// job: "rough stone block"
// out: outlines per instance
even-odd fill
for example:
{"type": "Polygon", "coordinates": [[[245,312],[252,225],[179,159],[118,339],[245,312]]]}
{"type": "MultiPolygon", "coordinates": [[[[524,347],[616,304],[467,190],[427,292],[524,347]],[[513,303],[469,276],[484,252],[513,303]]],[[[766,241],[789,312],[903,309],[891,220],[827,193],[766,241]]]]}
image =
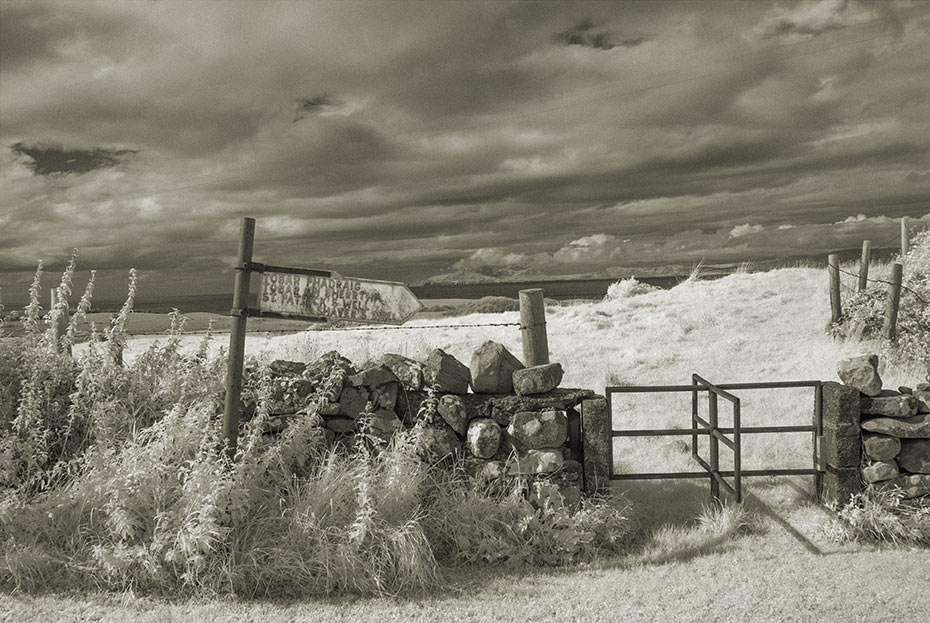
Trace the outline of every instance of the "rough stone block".
{"type": "Polygon", "coordinates": [[[561,446],[567,440],[568,426],[567,416],[564,411],[551,409],[540,412],[517,412],[513,417],[507,431],[517,447],[523,450],[534,448],[552,448],[561,446]]]}
{"type": "Polygon", "coordinates": [[[389,367],[383,364],[369,368],[347,378],[347,385],[358,387],[361,386],[373,387],[384,384],[397,381],[398,377],[389,367]]]}
{"type": "Polygon", "coordinates": [[[918,402],[917,411],[920,414],[925,414],[930,413],[930,384],[919,384],[913,393],[918,402]]]}
{"type": "Polygon", "coordinates": [[[403,424],[394,412],[394,411],[386,409],[379,409],[373,413],[369,423],[368,433],[385,441],[389,441],[395,432],[403,428],[403,424]]]}
{"type": "Polygon", "coordinates": [[[268,408],[269,413],[273,415],[295,413],[305,406],[309,398],[314,392],[313,384],[308,380],[297,377],[279,377],[272,380],[272,388],[268,408]]]}
{"type": "Polygon", "coordinates": [[[531,449],[523,453],[519,453],[508,462],[508,473],[511,475],[529,475],[549,473],[559,470],[564,465],[564,458],[561,450],[555,449],[531,449]]]}
{"type": "Polygon", "coordinates": [[[899,438],[885,435],[864,433],[862,440],[864,456],[869,459],[881,461],[895,458],[901,450],[901,441],[899,438]]]}
{"type": "Polygon", "coordinates": [[[897,460],[900,468],[907,472],[923,474],[930,474],[930,439],[905,439],[901,441],[901,449],[897,460]]]}
{"type": "Polygon", "coordinates": [[[444,460],[459,454],[462,447],[462,443],[456,433],[449,426],[425,427],[422,431],[420,437],[419,455],[426,460],[432,462],[444,460]]]}
{"type": "Polygon", "coordinates": [[[468,427],[469,415],[464,402],[461,397],[453,395],[445,395],[440,398],[437,409],[440,415],[451,428],[459,435],[464,436],[468,427]]]}
{"type": "Polygon", "coordinates": [[[836,434],[836,430],[824,428],[824,441],[822,451],[824,459],[828,464],[837,467],[845,468],[852,467],[859,467],[861,460],[861,441],[859,436],[841,436],[836,434]]]}
{"type": "Polygon", "coordinates": [[[496,454],[499,448],[502,434],[500,426],[492,419],[488,418],[480,418],[471,421],[468,426],[466,438],[467,448],[474,456],[485,459],[490,459],[496,454]]]}
{"type": "Polygon", "coordinates": [[[471,374],[469,368],[452,356],[437,348],[432,351],[429,355],[423,371],[424,381],[428,386],[438,386],[438,390],[442,392],[465,394],[471,381],[471,374]]]}
{"type": "Polygon", "coordinates": [[[613,447],[611,432],[612,425],[606,399],[601,397],[583,400],[580,404],[584,478],[584,488],[587,493],[604,492],[609,488],[613,461],[612,451],[613,447]]]}
{"type": "Polygon", "coordinates": [[[356,418],[364,411],[369,399],[369,393],[366,388],[358,387],[347,387],[343,388],[342,392],[339,399],[339,406],[338,415],[356,418]]]}
{"type": "Polygon", "coordinates": [[[839,378],[848,386],[853,387],[862,393],[869,396],[878,396],[882,389],[882,382],[878,372],[878,355],[870,354],[853,357],[841,360],[838,364],[837,370],[839,378]]]}
{"type": "Polygon", "coordinates": [[[862,430],[903,438],[930,438],[930,414],[921,414],[907,418],[896,418],[882,417],[865,420],[861,423],[862,430]]]}
{"type": "Polygon", "coordinates": [[[864,488],[859,468],[835,468],[828,465],[827,470],[823,475],[821,498],[824,503],[834,504],[841,507],[846,504],[853,495],[861,492],[864,488]]]}
{"type": "Polygon", "coordinates": [[[408,389],[416,391],[422,389],[423,379],[423,366],[419,362],[399,354],[387,353],[380,358],[380,362],[391,370],[400,382],[408,389]]]}
{"type": "Polygon", "coordinates": [[[862,479],[867,483],[872,483],[889,480],[899,475],[898,464],[893,460],[888,461],[875,461],[861,467],[862,479]]]}
{"type": "Polygon", "coordinates": [[[906,499],[915,498],[930,495],[930,475],[926,474],[902,474],[893,479],[880,483],[879,489],[887,489],[898,488],[902,490],[906,499]]]}
{"type": "Polygon", "coordinates": [[[391,410],[395,409],[399,391],[399,383],[395,381],[372,387],[370,395],[376,407],[391,410]]]}
{"type": "Polygon", "coordinates": [[[889,417],[898,417],[900,418],[914,416],[917,412],[918,401],[916,397],[912,395],[903,394],[893,396],[863,397],[861,401],[861,413],[864,415],[877,415],[889,417]]]}
{"type": "Polygon", "coordinates": [[[513,391],[513,372],[525,366],[501,344],[491,341],[487,341],[473,353],[470,366],[472,382],[472,387],[475,393],[509,393],[513,391]]]}
{"type": "Polygon", "coordinates": [[[517,370],[513,372],[512,377],[514,389],[519,396],[545,393],[557,388],[563,377],[563,371],[561,365],[557,363],[550,363],[517,370]]]}
{"type": "Polygon", "coordinates": [[[829,429],[835,431],[836,436],[858,436],[860,424],[860,393],[857,389],[834,382],[825,382],[822,387],[822,420],[825,431],[829,429]]]}
{"type": "Polygon", "coordinates": [[[294,377],[301,376],[307,367],[306,363],[283,360],[274,360],[269,365],[269,370],[272,377],[294,377]]]}
{"type": "Polygon", "coordinates": [[[323,418],[326,428],[338,434],[355,431],[357,427],[357,421],[353,418],[337,416],[324,416],[323,418]]]}

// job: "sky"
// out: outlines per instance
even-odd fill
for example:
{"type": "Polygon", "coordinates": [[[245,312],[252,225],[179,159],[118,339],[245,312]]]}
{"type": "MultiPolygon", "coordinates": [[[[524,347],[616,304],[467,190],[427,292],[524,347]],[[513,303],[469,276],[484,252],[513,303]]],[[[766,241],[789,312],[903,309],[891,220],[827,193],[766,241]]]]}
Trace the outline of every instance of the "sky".
{"type": "Polygon", "coordinates": [[[141,294],[192,294],[230,291],[241,217],[257,219],[254,260],[271,264],[328,269],[352,276],[415,282],[440,274],[608,275],[624,267],[784,257],[857,247],[867,238],[877,247],[896,244],[899,217],[910,216],[914,227],[930,224],[930,2],[888,0],[548,2],[313,2],[0,0],[0,285],[5,302],[22,297],[40,258],[50,271],[60,270],[76,247],[80,269],[98,269],[98,289],[123,290],[130,267],[139,270],[141,294]]]}

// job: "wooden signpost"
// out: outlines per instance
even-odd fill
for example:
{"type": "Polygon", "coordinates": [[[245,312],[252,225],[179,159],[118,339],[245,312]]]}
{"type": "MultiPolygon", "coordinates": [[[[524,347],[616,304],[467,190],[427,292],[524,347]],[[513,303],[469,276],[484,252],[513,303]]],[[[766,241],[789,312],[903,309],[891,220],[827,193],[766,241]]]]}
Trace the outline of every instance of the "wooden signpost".
{"type": "Polygon", "coordinates": [[[348,278],[331,271],[265,265],[252,261],[255,219],[246,217],[242,219],[234,292],[224,411],[223,431],[229,457],[233,458],[236,453],[247,317],[251,316],[296,319],[313,322],[344,321],[400,325],[424,307],[404,283],[348,278]],[[257,308],[247,307],[252,273],[261,275],[257,308]]]}

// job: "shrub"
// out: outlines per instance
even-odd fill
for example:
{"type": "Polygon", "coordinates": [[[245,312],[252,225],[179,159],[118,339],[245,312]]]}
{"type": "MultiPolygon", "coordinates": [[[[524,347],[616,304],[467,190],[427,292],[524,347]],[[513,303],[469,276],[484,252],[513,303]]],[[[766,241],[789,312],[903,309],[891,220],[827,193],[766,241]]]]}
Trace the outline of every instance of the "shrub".
{"type": "Polygon", "coordinates": [[[617,300],[624,299],[654,291],[659,289],[658,287],[637,281],[634,276],[628,279],[622,279],[609,286],[605,298],[606,301],[617,300]]]}
{"type": "Polygon", "coordinates": [[[902,490],[893,488],[885,490],[870,488],[865,492],[854,495],[851,500],[838,511],[838,516],[842,523],[838,523],[833,526],[833,538],[839,541],[859,541],[884,542],[899,545],[911,545],[926,546],[930,545],[930,503],[904,499],[902,490]]]}
{"type": "MultiPolygon", "coordinates": [[[[930,381],[930,230],[926,230],[915,235],[908,253],[902,260],[903,266],[902,292],[897,320],[895,341],[887,344],[887,355],[893,360],[912,365],[925,372],[930,381]]],[[[886,301],[888,296],[887,287],[871,288],[855,293],[843,302],[843,318],[830,328],[834,334],[859,339],[880,339],[884,318],[886,301]]]]}
{"type": "MultiPolygon", "coordinates": [[[[0,366],[0,554],[0,587],[4,590],[137,590],[171,595],[226,593],[244,596],[298,596],[339,593],[387,594],[431,591],[444,585],[444,568],[473,563],[568,564],[623,550],[629,529],[623,508],[589,500],[572,513],[556,489],[547,483],[508,489],[480,484],[457,468],[428,464],[420,458],[419,427],[397,434],[387,444],[362,430],[348,446],[329,447],[318,411],[333,399],[346,377],[344,360],[331,356],[319,382],[319,395],[278,435],[266,434],[274,382],[252,362],[247,365],[243,395],[253,413],[241,423],[240,446],[234,462],[226,456],[221,424],[225,356],[208,357],[209,331],[193,356],[180,353],[185,319],[175,310],[167,337],[128,363],[121,358],[137,280],[132,271],[126,304],[105,330],[106,343],[92,340],[78,363],[67,352],[74,329],[61,336],[41,327],[54,317],[39,318],[40,264],[25,313],[26,336],[18,343],[2,342],[0,366]]],[[[74,261],[62,278],[59,300],[66,304],[74,261]]],[[[75,317],[89,310],[94,280],[90,280],[75,317]]],[[[428,420],[438,398],[424,401],[423,416],[428,420]]]]}

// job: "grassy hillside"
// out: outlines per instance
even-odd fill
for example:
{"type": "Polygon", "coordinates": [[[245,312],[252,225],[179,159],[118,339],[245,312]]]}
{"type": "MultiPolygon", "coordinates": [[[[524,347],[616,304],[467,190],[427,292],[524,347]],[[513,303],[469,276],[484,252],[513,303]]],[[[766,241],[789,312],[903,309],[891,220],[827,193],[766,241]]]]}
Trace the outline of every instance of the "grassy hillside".
{"type": "MultiPolygon", "coordinates": [[[[354,620],[379,618],[489,620],[504,612],[538,620],[614,620],[621,610],[629,620],[714,618],[822,620],[826,616],[889,618],[930,615],[930,596],[906,588],[930,567],[927,550],[872,552],[871,547],[833,542],[845,532],[835,516],[810,502],[805,479],[754,481],[745,509],[710,507],[704,482],[617,487],[614,510],[594,507],[583,521],[599,522],[609,515],[620,540],[601,557],[563,556],[553,536],[584,527],[547,514],[528,521],[538,527],[516,541],[484,529],[526,516],[513,498],[493,500],[452,482],[436,487],[402,446],[375,459],[320,460],[309,428],[269,446],[253,443],[242,468],[228,477],[216,451],[215,406],[187,399],[208,396],[222,379],[222,360],[209,357],[227,347],[226,335],[205,342],[202,336],[127,337],[124,370],[114,370],[86,344],[76,347],[77,357],[91,357],[77,384],[90,397],[62,421],[79,417],[100,450],[34,482],[33,492],[0,504],[4,546],[0,575],[7,590],[41,591],[43,586],[124,591],[121,595],[0,597],[0,611],[23,620],[53,612],[75,619],[148,620],[214,618],[289,620],[354,620]],[[232,591],[241,596],[429,591],[425,601],[341,598],[334,602],[203,600],[209,594],[232,591]],[[540,554],[563,560],[600,560],[596,566],[531,572],[524,564],[540,554]],[[719,602],[695,588],[695,577],[723,577],[733,593],[719,602]],[[461,543],[434,550],[436,525],[460,529],[461,543]],[[869,590],[868,574],[885,578],[882,600],[852,601],[869,590]],[[519,571],[476,562],[507,551],[519,571]],[[448,510],[436,515],[435,495],[442,495],[448,510]],[[165,601],[179,589],[193,600],[165,601]],[[813,578],[827,578],[823,591],[811,589],[813,578]]],[[[829,314],[826,273],[822,269],[796,268],[732,275],[712,282],[693,279],[667,291],[619,283],[603,302],[547,306],[550,352],[566,371],[563,385],[601,390],[607,385],[686,384],[695,371],[715,383],[834,378],[837,359],[861,352],[880,352],[885,386],[912,385],[924,380],[925,370],[893,362],[882,343],[835,339],[826,331],[829,314]]],[[[388,351],[420,359],[437,346],[466,362],[484,340],[495,340],[521,355],[519,327],[485,325],[518,323],[517,311],[416,319],[403,328],[300,332],[292,335],[247,337],[247,353],[262,359],[310,360],[335,349],[359,365],[388,351]]],[[[615,399],[616,427],[688,427],[689,403],[683,396],[615,399]]],[[[810,422],[811,390],[744,394],[744,424],[810,422]]],[[[693,469],[680,439],[614,446],[618,470],[693,469]]],[[[810,436],[786,436],[778,443],[746,441],[744,467],[806,466],[810,460],[810,436]]],[[[61,403],[62,391],[46,384],[31,394],[31,409],[61,403]]],[[[5,445],[4,470],[17,463],[26,475],[39,466],[20,459],[5,445]]],[[[24,442],[42,445],[44,439],[25,433],[24,442]]],[[[51,359],[43,370],[60,370],[51,359]]]]}

